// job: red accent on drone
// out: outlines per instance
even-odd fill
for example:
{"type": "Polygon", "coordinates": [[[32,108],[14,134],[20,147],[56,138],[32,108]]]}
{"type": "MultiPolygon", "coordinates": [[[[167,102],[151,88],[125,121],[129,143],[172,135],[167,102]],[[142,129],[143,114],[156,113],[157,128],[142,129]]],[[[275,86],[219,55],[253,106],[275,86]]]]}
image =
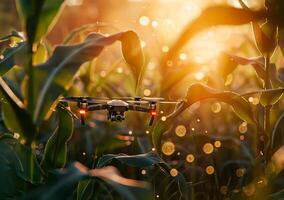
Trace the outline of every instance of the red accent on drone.
{"type": "Polygon", "coordinates": [[[86,111],[84,110],[79,110],[79,112],[81,115],[85,115],[86,113],[86,111]]]}
{"type": "Polygon", "coordinates": [[[155,111],[151,111],[151,115],[154,116],[158,115],[157,114],[157,112],[155,111]]]}

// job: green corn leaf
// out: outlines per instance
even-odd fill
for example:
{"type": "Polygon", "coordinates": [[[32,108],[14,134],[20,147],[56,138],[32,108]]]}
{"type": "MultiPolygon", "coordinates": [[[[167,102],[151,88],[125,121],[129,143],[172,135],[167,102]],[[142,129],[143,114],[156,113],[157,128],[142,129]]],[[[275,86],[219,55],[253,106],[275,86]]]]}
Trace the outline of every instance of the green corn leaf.
{"type": "Polygon", "coordinates": [[[261,93],[260,102],[263,106],[271,106],[277,103],[281,98],[283,94],[284,90],[284,88],[280,88],[276,89],[270,89],[266,90],[261,93]]]}
{"type": "Polygon", "coordinates": [[[268,53],[272,53],[274,50],[276,46],[276,26],[268,22],[267,21],[265,24],[260,25],[256,23],[252,23],[254,33],[256,44],[260,52],[264,55],[265,55],[268,53]]]}
{"type": "Polygon", "coordinates": [[[254,125],[256,122],[252,113],[252,111],[249,102],[238,94],[231,92],[227,91],[223,92],[219,92],[214,89],[202,84],[194,84],[188,89],[187,96],[187,102],[190,106],[191,105],[196,102],[199,101],[210,98],[214,98],[218,100],[226,103],[231,105],[233,108],[235,113],[243,120],[254,125]]]}
{"type": "Polygon", "coordinates": [[[273,154],[277,149],[279,149],[284,143],[284,113],[282,113],[278,118],[273,128],[271,136],[270,148],[273,154]]]}
{"type": "Polygon", "coordinates": [[[206,9],[201,13],[201,15],[194,20],[188,25],[187,25],[182,33],[171,47],[169,52],[164,61],[166,63],[167,60],[170,60],[177,55],[181,48],[191,39],[192,39],[195,34],[213,26],[220,25],[239,25],[248,23],[252,21],[257,21],[266,17],[266,14],[264,10],[254,11],[249,10],[245,9],[240,9],[232,7],[226,6],[214,6],[206,9]]]}
{"type": "Polygon", "coordinates": [[[125,155],[124,154],[118,155],[110,154],[102,156],[99,160],[97,166],[99,168],[103,167],[112,163],[115,161],[117,161],[123,164],[133,167],[147,167],[152,166],[161,162],[163,161],[161,159],[157,154],[149,152],[151,153],[149,153],[136,155],[131,156],[125,155]]]}
{"type": "Polygon", "coordinates": [[[47,58],[48,58],[48,54],[47,49],[44,43],[40,42],[42,43],[39,43],[37,50],[33,55],[33,65],[38,65],[43,63],[46,62],[47,58]]]}
{"type": "MultiPolygon", "coordinates": [[[[70,87],[74,76],[82,64],[98,56],[104,48],[104,47],[113,43],[118,40],[121,41],[122,45],[125,49],[123,52],[124,57],[131,66],[136,67],[142,63],[143,58],[141,52],[136,49],[141,49],[139,42],[132,42],[138,38],[134,32],[130,31],[126,31],[106,37],[97,33],[90,34],[83,43],[67,46],[57,46],[52,56],[48,59],[46,63],[37,66],[34,70],[34,96],[32,97],[36,103],[33,113],[33,120],[40,123],[44,118],[49,116],[50,112],[50,108],[54,105],[54,101],[70,87]],[[127,48],[131,46],[133,48],[134,52],[127,48]],[[137,58],[138,59],[140,64],[135,64],[137,58]],[[132,44],[128,46],[129,40],[132,44]],[[133,37],[136,39],[129,39],[133,37]],[[134,44],[138,45],[136,48],[134,44]]],[[[135,73],[142,70],[140,67],[135,73]]]]}
{"type": "Polygon", "coordinates": [[[264,67],[265,63],[264,57],[249,58],[245,58],[231,54],[226,52],[222,52],[219,57],[219,71],[223,78],[225,78],[231,73],[235,70],[238,65],[252,65],[252,66],[255,70],[259,78],[264,79],[265,75],[265,71],[264,67]]]}
{"type": "Polygon", "coordinates": [[[174,88],[176,85],[190,74],[191,74],[199,69],[199,66],[193,63],[186,63],[183,67],[179,69],[171,70],[163,77],[162,86],[162,91],[165,93],[174,88]]]}
{"type": "Polygon", "coordinates": [[[116,168],[111,166],[106,167],[99,169],[89,169],[83,165],[77,162],[75,162],[66,169],[64,170],[58,170],[53,172],[54,178],[49,180],[45,185],[30,193],[26,195],[23,199],[28,200],[33,200],[38,199],[47,200],[52,199],[56,200],[65,199],[72,196],[73,190],[79,181],[83,180],[94,179],[99,179],[103,181],[109,185],[126,199],[129,200],[135,199],[136,192],[140,193],[140,192],[144,193],[147,197],[149,195],[148,184],[142,181],[138,181],[122,177],[116,168]]]}
{"type": "Polygon", "coordinates": [[[58,168],[63,168],[65,165],[67,157],[67,144],[68,142],[71,138],[73,131],[73,118],[67,110],[59,106],[56,111],[58,115],[58,124],[56,129],[52,136],[51,136],[47,142],[45,149],[44,156],[41,164],[44,170],[45,168],[46,171],[58,168]]]}
{"type": "Polygon", "coordinates": [[[62,4],[63,4],[64,0],[50,0],[46,1],[30,0],[18,0],[16,1],[17,5],[17,8],[20,14],[22,20],[22,24],[24,25],[30,45],[31,45],[35,42],[37,42],[51,30],[54,24],[54,20],[56,16],[59,11],[62,4]]]}
{"type": "Polygon", "coordinates": [[[224,92],[220,92],[203,84],[198,83],[192,85],[188,90],[186,98],[186,102],[180,105],[173,113],[166,117],[166,121],[159,120],[155,126],[153,131],[152,140],[157,151],[160,153],[161,149],[161,142],[163,134],[167,131],[170,130],[169,127],[173,122],[175,118],[187,108],[196,102],[201,101],[207,99],[213,98],[231,105],[234,111],[238,117],[247,122],[253,124],[257,123],[253,115],[252,110],[248,101],[240,95],[233,92],[226,91],[224,92]]]}
{"type": "Polygon", "coordinates": [[[16,47],[10,48],[6,48],[3,53],[3,59],[0,59],[0,75],[2,75],[4,74],[12,68],[13,66],[18,65],[24,65],[26,61],[26,57],[25,56],[27,48],[26,46],[26,42],[20,42],[22,43],[18,43],[16,47]]]}
{"type": "Polygon", "coordinates": [[[9,87],[1,77],[0,80],[0,95],[2,99],[2,114],[4,122],[9,131],[13,133],[19,133],[30,145],[33,140],[36,134],[36,129],[33,123],[30,115],[25,109],[23,104],[15,95],[9,87]]]}
{"type": "Polygon", "coordinates": [[[0,199],[6,199],[7,197],[11,197],[16,198],[20,196],[22,192],[29,192],[28,189],[31,185],[36,185],[42,182],[42,178],[41,171],[33,153],[30,148],[21,144],[17,140],[13,138],[9,135],[4,135],[0,137],[0,149],[1,153],[0,158],[0,173],[1,177],[0,182],[0,199]]]}

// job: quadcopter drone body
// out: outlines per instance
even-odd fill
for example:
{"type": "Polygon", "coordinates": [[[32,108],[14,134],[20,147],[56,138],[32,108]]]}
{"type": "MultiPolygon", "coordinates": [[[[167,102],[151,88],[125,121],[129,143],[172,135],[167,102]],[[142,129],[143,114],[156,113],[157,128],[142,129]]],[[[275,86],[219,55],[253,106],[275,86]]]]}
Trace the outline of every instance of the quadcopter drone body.
{"type": "Polygon", "coordinates": [[[81,97],[68,97],[60,100],[62,102],[76,102],[79,109],[79,113],[81,118],[81,124],[85,126],[85,119],[87,112],[101,110],[107,110],[107,119],[111,121],[115,121],[120,122],[125,120],[125,111],[135,111],[149,113],[151,118],[150,117],[149,127],[153,124],[155,117],[157,114],[157,103],[176,104],[180,102],[165,102],[163,98],[143,97],[127,97],[113,98],[109,99],[107,98],[101,99],[103,98],[81,97]]]}

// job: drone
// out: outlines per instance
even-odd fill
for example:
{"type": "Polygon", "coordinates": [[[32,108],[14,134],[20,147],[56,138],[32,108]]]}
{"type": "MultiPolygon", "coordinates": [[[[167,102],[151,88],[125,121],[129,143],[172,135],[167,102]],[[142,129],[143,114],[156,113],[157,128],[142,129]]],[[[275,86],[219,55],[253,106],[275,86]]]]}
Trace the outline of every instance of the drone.
{"type": "Polygon", "coordinates": [[[164,98],[156,97],[121,97],[105,98],[83,97],[67,97],[61,99],[60,102],[70,103],[69,102],[77,103],[77,107],[79,108],[80,119],[82,125],[85,125],[85,119],[87,112],[94,111],[103,110],[107,110],[107,120],[114,122],[120,122],[125,120],[125,111],[136,111],[140,112],[149,113],[150,117],[149,126],[152,126],[155,118],[157,114],[157,104],[177,104],[181,102],[169,101],[164,101],[164,98]]]}

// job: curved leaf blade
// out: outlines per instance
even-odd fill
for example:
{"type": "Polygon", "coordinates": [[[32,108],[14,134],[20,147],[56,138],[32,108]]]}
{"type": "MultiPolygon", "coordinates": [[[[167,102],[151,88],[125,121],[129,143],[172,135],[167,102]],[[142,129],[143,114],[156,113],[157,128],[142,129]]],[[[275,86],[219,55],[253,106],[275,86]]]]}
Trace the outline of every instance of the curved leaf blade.
{"type": "Polygon", "coordinates": [[[67,110],[62,108],[60,106],[57,108],[58,116],[58,125],[55,131],[52,136],[51,136],[47,142],[45,149],[44,156],[41,164],[43,168],[44,169],[48,171],[53,169],[62,168],[66,164],[67,152],[67,144],[68,142],[71,138],[73,131],[73,118],[67,110]]]}
{"type": "Polygon", "coordinates": [[[239,25],[248,23],[252,21],[257,21],[266,17],[265,11],[261,10],[257,11],[253,11],[245,9],[240,9],[228,6],[213,6],[215,7],[210,7],[204,10],[201,15],[188,25],[186,27],[183,32],[178,38],[174,44],[170,49],[169,53],[166,57],[165,62],[172,59],[189,40],[193,38],[194,35],[203,30],[217,25],[239,25]]]}
{"type": "MultiPolygon", "coordinates": [[[[46,63],[37,66],[34,70],[35,77],[34,84],[34,89],[35,89],[33,98],[36,103],[35,109],[36,110],[32,111],[33,115],[33,120],[37,122],[41,122],[44,118],[50,114],[50,109],[57,98],[69,88],[75,74],[83,63],[88,61],[98,56],[104,48],[104,47],[113,43],[118,40],[122,40],[122,43],[127,43],[123,37],[131,33],[131,35],[135,33],[131,31],[127,31],[125,32],[121,32],[107,37],[97,33],[93,33],[88,36],[84,42],[74,45],[66,45],[58,46],[55,50],[52,56],[48,59],[46,63]]],[[[132,62],[131,57],[133,56],[131,52],[125,52],[125,54],[129,53],[132,55],[126,55],[129,60],[125,60],[131,62],[132,62]]],[[[136,53],[134,57],[137,57],[136,53]]]]}
{"type": "Polygon", "coordinates": [[[51,0],[47,1],[27,0],[18,0],[16,1],[17,5],[17,8],[23,20],[22,22],[26,30],[29,43],[32,44],[39,41],[45,34],[47,34],[54,24],[53,22],[60,8],[64,1],[65,0],[51,0]]]}

